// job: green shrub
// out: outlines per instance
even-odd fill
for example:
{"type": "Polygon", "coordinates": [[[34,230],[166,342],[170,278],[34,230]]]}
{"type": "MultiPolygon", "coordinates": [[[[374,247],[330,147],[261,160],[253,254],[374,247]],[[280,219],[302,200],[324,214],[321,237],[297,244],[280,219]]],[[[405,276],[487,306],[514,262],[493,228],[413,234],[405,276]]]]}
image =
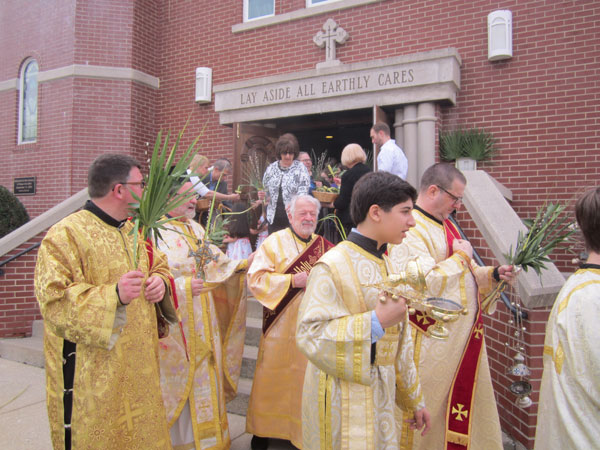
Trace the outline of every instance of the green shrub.
{"type": "Polygon", "coordinates": [[[490,160],[497,152],[496,142],[492,134],[482,129],[474,128],[465,130],[459,129],[447,132],[440,133],[440,155],[442,160],[447,161],[454,161],[461,157],[467,157],[479,161],[490,160]]]}
{"type": "Polygon", "coordinates": [[[18,198],[14,194],[4,187],[0,185],[0,239],[19,227],[29,221],[29,217],[25,208],[18,198]]]}

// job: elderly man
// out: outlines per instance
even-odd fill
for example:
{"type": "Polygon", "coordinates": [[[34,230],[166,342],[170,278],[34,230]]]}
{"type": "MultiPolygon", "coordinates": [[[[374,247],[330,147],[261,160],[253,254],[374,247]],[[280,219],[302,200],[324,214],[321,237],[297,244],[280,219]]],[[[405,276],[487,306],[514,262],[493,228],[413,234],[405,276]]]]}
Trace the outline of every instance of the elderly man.
{"type": "MultiPolygon", "coordinates": [[[[177,296],[181,324],[171,326],[169,335],[159,341],[159,355],[161,375],[161,385],[173,447],[190,449],[229,448],[230,440],[225,402],[235,395],[240,372],[245,332],[245,316],[246,310],[244,277],[247,265],[247,260],[232,261],[213,245],[206,246],[212,253],[201,268],[204,279],[198,276],[196,256],[200,257],[199,246],[203,246],[204,230],[197,222],[193,221],[196,199],[192,198],[168,214],[178,219],[166,223],[159,246],[166,254],[174,279],[173,285],[177,296]]],[[[181,187],[180,194],[192,188],[192,183],[187,182],[181,187]]]]}
{"type": "Polygon", "coordinates": [[[91,199],[81,210],[63,219],[49,230],[40,247],[35,274],[35,291],[45,323],[45,346],[48,414],[54,449],[86,448],[111,449],[171,449],[159,382],[159,368],[156,356],[158,341],[156,303],[171,320],[177,321],[168,286],[170,275],[164,255],[158,251],[147,251],[142,242],[138,243],[139,263],[133,268],[134,240],[131,222],[127,221],[130,204],[135,201],[131,193],[142,196],[144,182],[139,163],[127,155],[105,154],[97,158],[90,167],[88,175],[88,188],[91,199]]]}
{"type": "Polygon", "coordinates": [[[379,152],[377,156],[377,170],[390,172],[398,176],[403,179],[406,179],[408,168],[408,162],[406,157],[401,148],[396,144],[395,140],[390,138],[390,129],[388,125],[382,122],[378,122],[370,129],[370,136],[373,143],[379,147],[379,152]]]}
{"type": "Polygon", "coordinates": [[[290,440],[297,448],[302,446],[301,412],[303,379],[307,360],[296,348],[295,336],[297,313],[310,268],[332,246],[329,242],[314,233],[321,203],[309,195],[298,195],[291,200],[288,215],[291,226],[270,235],[259,248],[248,272],[248,286],[258,301],[264,305],[263,330],[259,347],[259,353],[247,415],[247,432],[254,434],[251,444],[253,449],[267,449],[269,437],[290,440]]]}
{"type": "MultiPolygon", "coordinates": [[[[479,299],[489,293],[500,279],[511,281],[514,276],[512,266],[478,267],[472,260],[473,250],[469,241],[462,239],[456,228],[448,218],[453,211],[461,207],[466,180],[463,174],[450,164],[434,164],[423,173],[414,212],[416,226],[410,230],[401,245],[395,246],[390,250],[390,257],[403,271],[407,262],[416,258],[426,278],[429,296],[451,299],[467,308],[469,314],[446,326],[451,334],[448,340],[437,340],[425,334],[432,321],[422,314],[410,316],[420,378],[427,400],[433,426],[431,432],[425,437],[409,432],[403,435],[403,448],[426,449],[461,448],[486,449],[502,449],[500,425],[492,385],[483,333],[482,308],[479,299]]],[[[493,304],[486,312],[496,309],[493,304]]]]}

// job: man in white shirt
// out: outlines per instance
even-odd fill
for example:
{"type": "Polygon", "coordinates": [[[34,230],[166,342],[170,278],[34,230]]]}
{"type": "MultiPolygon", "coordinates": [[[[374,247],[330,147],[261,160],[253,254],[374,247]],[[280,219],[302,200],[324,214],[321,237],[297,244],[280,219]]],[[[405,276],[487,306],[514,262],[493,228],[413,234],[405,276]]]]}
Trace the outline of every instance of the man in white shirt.
{"type": "Polygon", "coordinates": [[[407,159],[401,148],[395,144],[395,140],[390,138],[390,129],[388,125],[379,121],[370,129],[370,136],[373,143],[380,147],[377,159],[377,171],[386,171],[396,175],[405,180],[407,175],[408,165],[407,159]]]}

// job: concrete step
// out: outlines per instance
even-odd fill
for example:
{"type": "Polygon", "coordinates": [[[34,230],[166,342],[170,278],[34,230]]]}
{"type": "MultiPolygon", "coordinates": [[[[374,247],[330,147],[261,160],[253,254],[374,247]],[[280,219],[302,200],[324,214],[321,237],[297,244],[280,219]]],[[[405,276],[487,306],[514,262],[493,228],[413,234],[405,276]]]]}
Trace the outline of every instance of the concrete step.
{"type": "Polygon", "coordinates": [[[245,345],[258,347],[260,339],[262,332],[262,319],[247,317],[246,322],[246,330],[245,345]]]}
{"type": "Polygon", "coordinates": [[[36,336],[37,337],[0,339],[0,357],[8,360],[31,365],[37,367],[44,368],[45,363],[43,349],[43,338],[36,336]]]}
{"type": "Polygon", "coordinates": [[[262,319],[263,315],[263,306],[253,297],[248,297],[247,304],[247,317],[262,319]]]}

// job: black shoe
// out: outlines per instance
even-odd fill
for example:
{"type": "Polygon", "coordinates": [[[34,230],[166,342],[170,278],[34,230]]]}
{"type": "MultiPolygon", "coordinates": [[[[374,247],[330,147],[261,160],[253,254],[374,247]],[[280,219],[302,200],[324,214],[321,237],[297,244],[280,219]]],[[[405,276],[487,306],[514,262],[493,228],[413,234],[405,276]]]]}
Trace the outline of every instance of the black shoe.
{"type": "Polygon", "coordinates": [[[254,435],[251,440],[251,449],[254,450],[265,450],[268,448],[269,442],[269,438],[263,437],[261,437],[254,435]]]}

